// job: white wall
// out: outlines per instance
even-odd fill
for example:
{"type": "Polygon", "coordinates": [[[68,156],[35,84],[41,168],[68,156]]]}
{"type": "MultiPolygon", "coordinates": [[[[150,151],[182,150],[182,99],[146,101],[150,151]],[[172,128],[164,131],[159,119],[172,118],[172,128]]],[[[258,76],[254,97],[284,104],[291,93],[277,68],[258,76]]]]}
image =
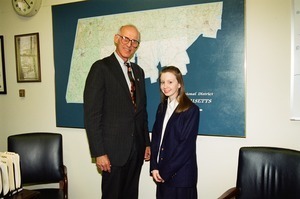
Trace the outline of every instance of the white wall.
{"type": "MultiPolygon", "coordinates": [[[[289,121],[290,95],[290,33],[291,0],[246,0],[246,134],[246,138],[238,138],[199,136],[197,143],[198,149],[199,181],[198,186],[199,198],[206,199],[214,199],[227,189],[235,184],[238,150],[241,146],[250,145],[262,145],[286,147],[300,150],[300,122],[289,121]]],[[[61,3],[74,2],[70,0],[44,0],[40,11],[36,16],[29,18],[23,18],[16,15],[11,7],[11,0],[0,0],[0,35],[4,35],[5,41],[5,52],[8,95],[0,95],[0,151],[6,150],[6,139],[8,135],[17,133],[33,131],[50,131],[62,133],[64,138],[64,161],[68,168],[69,182],[69,194],[71,199],[79,199],[84,198],[95,199],[100,198],[100,186],[101,176],[97,173],[95,165],[91,163],[85,131],[81,129],[57,128],[55,118],[55,98],[52,26],[51,5],[61,3]],[[42,83],[17,83],[14,49],[14,35],[34,32],[40,32],[42,83]],[[26,90],[26,98],[18,98],[18,91],[21,87],[26,90]]],[[[155,199],[155,186],[148,174],[148,164],[146,162],[141,175],[140,190],[140,199],[155,199]]]]}

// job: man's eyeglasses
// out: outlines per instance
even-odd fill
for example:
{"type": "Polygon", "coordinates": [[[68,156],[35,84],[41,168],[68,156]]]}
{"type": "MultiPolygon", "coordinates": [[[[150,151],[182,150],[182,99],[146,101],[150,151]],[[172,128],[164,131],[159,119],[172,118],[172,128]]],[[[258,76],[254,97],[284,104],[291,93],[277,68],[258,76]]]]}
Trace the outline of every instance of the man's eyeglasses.
{"type": "Polygon", "coordinates": [[[136,40],[132,39],[129,39],[128,37],[117,34],[121,39],[121,42],[124,44],[129,44],[127,43],[131,42],[131,45],[136,48],[139,46],[140,42],[136,40]]]}

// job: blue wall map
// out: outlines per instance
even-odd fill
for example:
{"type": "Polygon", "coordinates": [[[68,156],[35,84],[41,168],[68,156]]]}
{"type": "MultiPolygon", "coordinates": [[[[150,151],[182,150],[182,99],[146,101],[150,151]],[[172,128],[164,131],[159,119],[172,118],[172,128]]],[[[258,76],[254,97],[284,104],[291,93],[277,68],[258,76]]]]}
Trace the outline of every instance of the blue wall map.
{"type": "MultiPolygon", "coordinates": [[[[202,0],[185,2],[170,0],[161,2],[159,1],[142,1],[135,0],[118,2],[114,0],[109,1],[97,1],[81,2],[56,6],[52,6],[53,20],[54,45],[56,96],[56,112],[57,126],[62,127],[68,127],[83,128],[83,108],[82,103],[73,103],[67,102],[66,97],[71,65],[78,19],[99,16],[113,15],[115,14],[148,11],[160,8],[168,8],[217,2],[222,2],[223,7],[221,28],[217,32],[216,38],[212,38],[201,35],[192,43],[186,51],[190,60],[187,66],[187,72],[184,76],[187,95],[200,107],[200,135],[230,136],[245,137],[245,103],[244,32],[244,0],[206,1],[202,0]],[[117,9],[115,6],[116,2],[118,5],[117,9]]],[[[154,120],[156,108],[159,103],[159,84],[147,78],[146,81],[148,100],[149,128],[151,130],[154,120]]],[[[161,70],[161,63],[159,63],[156,69],[161,70]]],[[[113,33],[110,38],[113,39],[113,33]]]]}

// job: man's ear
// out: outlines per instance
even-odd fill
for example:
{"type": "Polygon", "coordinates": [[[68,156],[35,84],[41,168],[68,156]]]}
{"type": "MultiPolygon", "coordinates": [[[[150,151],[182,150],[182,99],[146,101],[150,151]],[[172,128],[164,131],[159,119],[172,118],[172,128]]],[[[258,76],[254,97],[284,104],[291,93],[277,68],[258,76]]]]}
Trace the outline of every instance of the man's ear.
{"type": "Polygon", "coordinates": [[[117,44],[118,42],[119,36],[116,34],[114,37],[114,43],[117,44]]]}

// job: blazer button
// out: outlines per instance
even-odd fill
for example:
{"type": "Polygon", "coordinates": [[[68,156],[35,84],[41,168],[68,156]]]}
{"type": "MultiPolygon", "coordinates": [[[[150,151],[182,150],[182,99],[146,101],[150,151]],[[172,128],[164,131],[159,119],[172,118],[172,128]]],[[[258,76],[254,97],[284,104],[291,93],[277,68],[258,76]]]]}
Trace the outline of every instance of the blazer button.
{"type": "Polygon", "coordinates": [[[163,160],[163,158],[160,158],[160,160],[163,160]]]}
{"type": "Polygon", "coordinates": [[[163,149],[165,148],[161,148],[161,151],[165,150],[163,149]]]}

